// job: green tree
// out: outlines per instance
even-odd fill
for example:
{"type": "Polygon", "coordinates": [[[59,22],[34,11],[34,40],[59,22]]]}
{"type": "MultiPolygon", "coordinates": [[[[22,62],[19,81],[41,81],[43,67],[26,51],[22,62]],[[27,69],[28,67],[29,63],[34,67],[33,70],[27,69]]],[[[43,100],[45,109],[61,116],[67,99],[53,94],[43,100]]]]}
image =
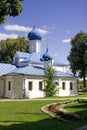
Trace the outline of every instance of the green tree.
{"type": "Polygon", "coordinates": [[[45,89],[44,89],[46,97],[53,96],[55,95],[57,90],[56,87],[56,83],[54,82],[56,78],[55,72],[56,73],[54,69],[52,67],[48,66],[49,67],[45,70],[44,81],[45,85],[45,89]]]}
{"type": "Polygon", "coordinates": [[[16,51],[28,52],[29,50],[29,46],[28,48],[29,44],[29,41],[27,40],[23,37],[19,37],[16,39],[9,39],[1,41],[0,57],[0,62],[4,62],[7,63],[12,62],[12,59],[16,51]]]}
{"type": "Polygon", "coordinates": [[[87,33],[86,33],[82,31],[80,31],[80,32],[76,34],[76,35],[71,41],[71,49],[70,53],[68,57],[69,63],[70,61],[70,66],[73,73],[76,74],[78,73],[78,76],[81,78],[83,78],[83,85],[85,90],[86,88],[86,82],[87,68],[87,33]]]}
{"type": "Polygon", "coordinates": [[[14,16],[14,17],[19,15],[23,9],[22,8],[21,1],[23,0],[0,0],[0,24],[4,23],[6,19],[7,16],[14,16]]]}

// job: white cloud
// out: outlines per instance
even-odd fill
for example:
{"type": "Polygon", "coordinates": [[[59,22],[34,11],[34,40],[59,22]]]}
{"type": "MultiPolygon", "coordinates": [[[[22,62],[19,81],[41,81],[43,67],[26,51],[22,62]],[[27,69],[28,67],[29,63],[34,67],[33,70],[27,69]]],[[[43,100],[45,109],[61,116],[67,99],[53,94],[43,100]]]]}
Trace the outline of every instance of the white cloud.
{"type": "Polygon", "coordinates": [[[61,41],[64,43],[70,43],[71,39],[65,39],[61,41]]]}
{"type": "Polygon", "coordinates": [[[15,39],[19,36],[16,34],[12,34],[0,33],[0,42],[2,40],[6,40],[7,38],[14,39],[15,39]]]}
{"type": "Polygon", "coordinates": [[[13,25],[7,24],[9,25],[5,25],[4,28],[5,30],[12,31],[19,31],[22,32],[20,31],[25,32],[31,31],[32,28],[26,27],[25,26],[13,25]]]}
{"type": "MultiPolygon", "coordinates": [[[[14,31],[25,32],[29,32],[33,29],[31,27],[27,27],[18,25],[13,25],[7,24],[9,25],[5,25],[4,28],[4,29],[10,31],[14,31]]],[[[46,30],[40,29],[36,29],[43,35],[45,35],[49,32],[46,30]]]]}
{"type": "Polygon", "coordinates": [[[46,31],[48,30],[38,29],[39,33],[43,34],[41,35],[45,35],[50,32],[46,31]]]}

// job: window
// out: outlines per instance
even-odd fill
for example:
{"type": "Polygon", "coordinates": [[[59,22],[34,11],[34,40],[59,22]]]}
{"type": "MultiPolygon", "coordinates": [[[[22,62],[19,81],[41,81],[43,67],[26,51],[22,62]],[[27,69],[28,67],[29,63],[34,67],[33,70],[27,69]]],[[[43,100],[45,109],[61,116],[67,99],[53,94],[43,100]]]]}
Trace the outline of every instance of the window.
{"type": "Polygon", "coordinates": [[[39,90],[42,90],[43,89],[42,82],[39,82],[39,90]]]}
{"type": "Polygon", "coordinates": [[[29,82],[28,85],[28,90],[32,90],[32,82],[29,82]]]}
{"type": "Polygon", "coordinates": [[[70,90],[73,90],[73,84],[74,83],[70,82],[70,90]]]}
{"type": "Polygon", "coordinates": [[[65,90],[65,82],[62,82],[62,89],[65,90]]]}
{"type": "Polygon", "coordinates": [[[10,92],[11,88],[11,81],[8,81],[8,89],[10,92]]]}

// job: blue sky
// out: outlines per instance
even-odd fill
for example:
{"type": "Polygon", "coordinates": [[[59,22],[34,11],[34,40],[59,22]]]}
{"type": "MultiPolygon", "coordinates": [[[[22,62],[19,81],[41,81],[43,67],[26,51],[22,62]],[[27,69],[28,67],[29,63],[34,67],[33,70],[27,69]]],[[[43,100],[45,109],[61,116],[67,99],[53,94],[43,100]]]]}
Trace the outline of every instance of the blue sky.
{"type": "Polygon", "coordinates": [[[13,17],[8,17],[3,25],[0,25],[0,40],[2,39],[11,38],[15,38],[19,36],[23,36],[27,38],[27,33],[31,30],[34,25],[34,19],[36,16],[36,26],[39,30],[42,35],[41,48],[42,53],[44,53],[46,49],[47,39],[48,39],[49,54],[50,54],[55,57],[56,57],[61,61],[65,63],[68,63],[67,58],[68,55],[71,47],[70,43],[70,39],[74,37],[80,30],[87,32],[87,0],[24,0],[22,3],[23,8],[23,12],[19,15],[21,16],[13,17]]]}

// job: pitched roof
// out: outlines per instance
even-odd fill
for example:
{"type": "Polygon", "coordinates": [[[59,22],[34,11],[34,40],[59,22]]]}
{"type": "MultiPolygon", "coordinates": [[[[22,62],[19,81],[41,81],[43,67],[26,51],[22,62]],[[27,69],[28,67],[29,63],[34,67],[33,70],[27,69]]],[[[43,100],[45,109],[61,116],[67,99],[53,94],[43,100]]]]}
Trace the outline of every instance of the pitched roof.
{"type": "Polygon", "coordinates": [[[25,52],[22,52],[16,51],[16,55],[17,53],[18,57],[23,58],[25,58],[25,59],[29,57],[29,53],[25,52]]]}
{"type": "MultiPolygon", "coordinates": [[[[44,76],[44,68],[42,67],[37,66],[33,66],[27,65],[29,66],[19,68],[15,66],[10,64],[6,64],[0,63],[0,77],[6,75],[22,75],[20,74],[25,75],[33,75],[40,76],[44,76]]],[[[56,71],[56,76],[61,77],[74,77],[73,74],[69,73],[65,73],[60,71],[56,71]]]]}
{"type": "Polygon", "coordinates": [[[10,73],[16,69],[16,66],[9,64],[0,63],[0,77],[9,73],[10,73]]]}
{"type": "Polygon", "coordinates": [[[17,75],[19,74],[26,75],[42,75],[40,76],[44,75],[44,70],[43,72],[44,69],[40,67],[29,66],[25,66],[27,67],[17,68],[12,72],[9,74],[15,75],[13,74],[17,75]]]}
{"type": "MultiPolygon", "coordinates": [[[[38,64],[44,64],[40,59],[44,58],[42,57],[44,56],[40,53],[34,53],[36,52],[32,53],[20,52],[17,51],[16,54],[17,54],[19,58],[24,58],[25,59],[24,63],[27,59],[29,63],[32,63],[35,64],[33,63],[38,64]]],[[[53,65],[56,66],[65,66],[67,65],[61,62],[56,58],[52,58],[54,59],[54,61],[53,65]]]]}
{"type": "Polygon", "coordinates": [[[40,61],[41,55],[41,53],[31,53],[29,56],[29,62],[35,64],[33,63],[38,64],[42,64],[44,63],[40,61]]]}

